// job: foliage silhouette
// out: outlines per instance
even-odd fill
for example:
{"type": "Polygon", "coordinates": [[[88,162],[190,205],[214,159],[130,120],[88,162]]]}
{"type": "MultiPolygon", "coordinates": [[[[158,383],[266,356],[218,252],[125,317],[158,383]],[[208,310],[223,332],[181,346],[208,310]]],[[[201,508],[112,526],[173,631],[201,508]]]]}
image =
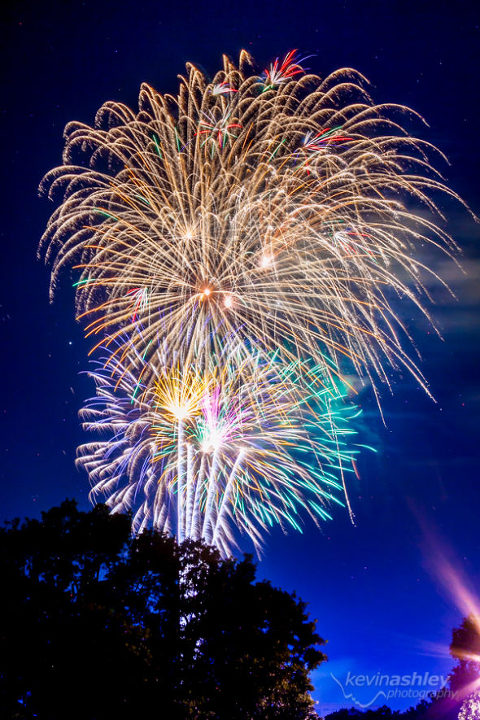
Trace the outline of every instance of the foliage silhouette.
{"type": "Polygon", "coordinates": [[[449,677],[449,683],[452,690],[458,691],[461,696],[478,689],[478,681],[480,677],[480,617],[471,615],[462,621],[461,625],[453,631],[452,641],[450,647],[450,653],[457,662],[449,677]]]}
{"type": "Polygon", "coordinates": [[[325,720],[389,720],[390,718],[394,720],[415,720],[429,717],[429,713],[433,703],[423,700],[416,706],[410,708],[404,712],[392,710],[387,706],[383,706],[375,709],[360,710],[357,708],[342,709],[326,716],[325,720]]]}
{"type": "Polygon", "coordinates": [[[0,563],[4,589],[0,601],[0,716],[22,720],[66,720],[113,720],[151,715],[165,719],[300,720],[314,716],[309,673],[326,658],[318,648],[322,643],[302,601],[264,581],[255,583],[255,567],[250,558],[221,560],[215,549],[190,540],[179,546],[174,539],[152,531],[133,538],[130,534],[130,517],[110,514],[101,504],[89,512],[80,512],[74,501],[67,501],[43,514],[41,520],[14,521],[0,531],[0,563]]]}

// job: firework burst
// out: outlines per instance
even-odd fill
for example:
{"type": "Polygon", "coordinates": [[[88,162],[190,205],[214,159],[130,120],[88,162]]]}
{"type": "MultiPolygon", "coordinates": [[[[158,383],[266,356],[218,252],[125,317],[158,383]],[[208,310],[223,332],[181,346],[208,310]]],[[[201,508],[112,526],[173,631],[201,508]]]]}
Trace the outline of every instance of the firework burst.
{"type": "Polygon", "coordinates": [[[276,357],[268,359],[258,354],[245,355],[243,348],[237,345],[224,352],[209,376],[198,375],[197,368],[173,362],[162,347],[147,364],[138,354],[128,368],[109,354],[91,374],[98,391],[82,412],[84,428],[98,437],[80,448],[78,463],[87,470],[92,483],[92,499],[103,496],[113,510],[134,509],[134,527],[137,531],[149,525],[176,534],[180,540],[190,537],[216,544],[225,555],[235,543],[235,527],[259,548],[262,534],[274,524],[301,529],[301,510],[316,520],[328,518],[327,501],[341,502],[345,487],[344,474],[352,471],[351,461],[357,451],[346,442],[353,433],[346,422],[359,412],[343,403],[344,393],[329,385],[324,369],[305,364],[281,365],[276,357]],[[298,392],[298,377],[303,377],[303,393],[298,392]]]}
{"type": "Polygon", "coordinates": [[[409,136],[401,124],[416,114],[398,105],[374,105],[366,89],[366,79],[352,69],[342,69],[323,79],[306,72],[294,50],[257,75],[247,52],[241,52],[238,67],[224,56],[223,69],[211,80],[189,63],[176,97],[161,94],[146,84],[141,87],[138,112],[112,101],[100,108],[93,127],[73,121],[65,129],[64,165],[47,174],[41,190],[64,200],[52,216],[42,240],[42,251],[52,263],[52,294],[63,269],[74,267],[77,314],[91,343],[91,352],[103,358],[93,374],[98,393],[82,413],[86,429],[107,432],[107,438],[80,447],[78,462],[88,470],[95,496],[103,494],[113,509],[136,508],[134,526],[138,529],[149,523],[183,537],[202,537],[228,553],[237,526],[258,545],[262,532],[274,522],[298,527],[297,513],[302,509],[315,518],[327,516],[322,502],[344,486],[344,470],[353,456],[340,439],[346,434],[341,408],[343,368],[370,379],[376,393],[392,367],[406,367],[426,390],[426,382],[411,357],[409,336],[396,310],[400,298],[425,313],[423,280],[432,271],[418,259],[417,247],[431,245],[450,253],[455,244],[433,219],[440,216],[433,199],[443,193],[459,199],[444,184],[431,163],[438,152],[429,143],[409,136]]]}
{"type": "Polygon", "coordinates": [[[194,358],[210,337],[207,355],[218,352],[226,335],[249,339],[270,352],[281,346],[287,361],[306,355],[318,362],[326,352],[338,368],[346,355],[360,374],[368,373],[387,382],[387,365],[405,365],[423,384],[423,378],[404,348],[408,336],[395,310],[395,297],[410,301],[422,311],[422,278],[431,271],[415,258],[415,246],[425,243],[451,248],[450,238],[431,220],[406,208],[412,201],[435,211],[429,192],[451,192],[442,184],[427,159],[435,150],[427,143],[404,134],[394,114],[406,108],[373,105],[366,91],[364,78],[352,70],[338,71],[324,80],[304,73],[291,54],[272,66],[269,92],[260,92],[257,76],[248,73],[251,58],[242,52],[239,69],[227,59],[211,83],[191,64],[176,97],[164,96],[143,84],[137,113],[118,103],[107,103],[99,110],[94,127],[72,122],[66,127],[65,165],[49,173],[41,187],[53,197],[63,191],[64,202],[53,215],[42,242],[48,259],[53,259],[52,293],[62,268],[73,264],[79,275],[76,285],[78,314],[94,347],[141,328],[135,335],[145,346],[159,335],[175,348],[189,344],[194,358]],[[132,294],[148,287],[148,303],[141,301],[132,315],[132,294]]]}

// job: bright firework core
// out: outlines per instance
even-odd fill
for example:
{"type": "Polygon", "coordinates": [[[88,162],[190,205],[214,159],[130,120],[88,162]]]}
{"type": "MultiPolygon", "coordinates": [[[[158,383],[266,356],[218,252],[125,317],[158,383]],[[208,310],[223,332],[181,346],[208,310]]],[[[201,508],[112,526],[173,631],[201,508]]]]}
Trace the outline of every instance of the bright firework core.
{"type": "Polygon", "coordinates": [[[266,268],[270,266],[273,262],[273,258],[269,255],[267,254],[263,254],[260,260],[260,267],[262,268],[266,268]]]}
{"type": "Polygon", "coordinates": [[[184,406],[173,405],[169,405],[166,409],[179,421],[186,419],[190,415],[190,411],[188,407],[184,406]]]}

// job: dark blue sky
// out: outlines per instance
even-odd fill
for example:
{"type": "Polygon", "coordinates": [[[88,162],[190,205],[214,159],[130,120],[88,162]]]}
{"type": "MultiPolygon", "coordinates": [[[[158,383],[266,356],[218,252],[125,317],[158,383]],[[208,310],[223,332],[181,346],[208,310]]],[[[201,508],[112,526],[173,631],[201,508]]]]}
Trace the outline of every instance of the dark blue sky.
{"type": "MultiPolygon", "coordinates": [[[[447,180],[479,214],[478,76],[480,71],[480,13],[473,2],[347,1],[210,3],[186,2],[14,2],[2,10],[1,113],[3,146],[0,313],[2,376],[0,450],[0,504],[2,517],[33,515],[70,495],[87,508],[87,482],[73,467],[76,446],[82,439],[76,414],[90,387],[79,371],[86,368],[86,345],[73,319],[71,290],[66,286],[53,306],[48,304],[48,272],[35,257],[38,240],[52,208],[37,196],[37,185],[45,171],[60,162],[63,126],[73,118],[91,123],[96,110],[107,98],[135,104],[140,81],[148,81],[160,90],[172,92],[187,59],[213,74],[224,51],[235,57],[243,46],[252,52],[261,66],[292,48],[314,55],[307,64],[321,76],[341,66],[354,66],[371,80],[374,99],[408,104],[427,118],[431,128],[417,130],[447,153],[452,165],[444,168],[447,180]]],[[[320,707],[342,706],[342,694],[329,672],[344,680],[347,671],[368,674],[381,673],[446,672],[451,662],[441,652],[448,646],[452,626],[459,623],[462,611],[442,589],[436,568],[440,541],[474,589],[479,586],[480,564],[478,443],[480,314],[479,309],[480,228],[461,209],[448,205],[449,230],[464,250],[464,275],[452,264],[440,264],[458,297],[457,303],[432,287],[438,305],[433,312],[445,338],[443,343],[409,309],[405,317],[423,354],[423,368],[438,403],[434,404],[407,378],[397,377],[393,398],[384,392],[383,405],[387,426],[383,427],[369,391],[358,398],[365,412],[359,427],[361,438],[377,447],[379,453],[363,455],[359,463],[361,479],[350,489],[357,522],[354,528],[341,511],[322,531],[307,526],[303,536],[272,534],[259,573],[288,589],[297,589],[319,621],[319,632],[328,639],[329,662],[315,676],[320,707]]],[[[409,705],[408,699],[392,701],[394,708],[409,705]]]]}

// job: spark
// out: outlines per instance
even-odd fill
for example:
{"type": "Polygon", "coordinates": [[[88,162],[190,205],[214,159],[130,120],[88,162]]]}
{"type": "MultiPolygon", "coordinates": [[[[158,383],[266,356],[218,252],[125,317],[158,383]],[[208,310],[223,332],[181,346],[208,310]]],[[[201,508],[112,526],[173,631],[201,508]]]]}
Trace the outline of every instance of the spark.
{"type": "Polygon", "coordinates": [[[299,63],[303,61],[297,61],[295,57],[297,50],[292,50],[286,55],[282,62],[278,57],[264,72],[262,78],[265,90],[274,88],[279,86],[294,78],[305,71],[299,63]]]}
{"type": "Polygon", "coordinates": [[[231,86],[228,82],[224,81],[218,83],[214,85],[211,91],[214,96],[222,95],[226,95],[237,92],[237,90],[231,86]]]}

